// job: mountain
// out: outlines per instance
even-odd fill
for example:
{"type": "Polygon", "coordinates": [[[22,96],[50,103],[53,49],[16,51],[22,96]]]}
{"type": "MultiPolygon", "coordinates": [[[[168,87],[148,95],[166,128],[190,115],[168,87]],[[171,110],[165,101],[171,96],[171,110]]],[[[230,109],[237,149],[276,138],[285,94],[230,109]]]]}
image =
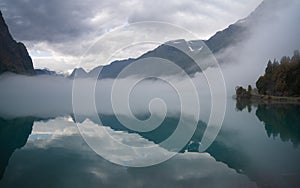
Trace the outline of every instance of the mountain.
{"type": "Polygon", "coordinates": [[[186,41],[182,39],[171,41],[165,43],[135,59],[131,58],[130,59],[122,60],[115,61],[108,65],[96,67],[88,73],[89,77],[94,77],[99,75],[98,79],[111,78],[133,76],[155,76],[180,74],[182,70],[191,75],[201,71],[197,65],[195,61],[203,57],[207,56],[208,52],[204,45],[203,41],[186,41]],[[171,67],[166,64],[166,60],[167,61],[175,63],[178,67],[171,67]],[[135,65],[126,70],[125,67],[129,67],[129,65],[133,65],[133,63],[137,63],[135,65]],[[120,76],[120,72],[127,70],[120,76]]]}
{"type": "Polygon", "coordinates": [[[53,76],[64,77],[67,76],[61,73],[58,73],[54,71],[50,70],[46,68],[42,69],[36,69],[34,70],[36,75],[44,75],[53,76]]]}
{"type": "Polygon", "coordinates": [[[284,6],[285,6],[292,2],[277,0],[264,0],[249,16],[245,18],[238,21],[222,31],[219,31],[208,40],[204,41],[205,43],[214,54],[220,52],[228,47],[229,47],[244,41],[250,34],[251,29],[257,27],[257,25],[261,24],[270,20],[275,17],[276,11],[284,6]]]}
{"type": "Polygon", "coordinates": [[[228,47],[229,47],[242,41],[247,33],[247,25],[242,25],[237,22],[237,23],[230,25],[229,27],[222,31],[218,32],[208,40],[206,41],[205,42],[205,43],[212,52],[213,53],[217,53],[228,47]]]}
{"type": "Polygon", "coordinates": [[[204,69],[212,65],[210,61],[214,61],[215,60],[212,54],[216,57],[219,63],[227,62],[225,58],[230,58],[233,54],[222,53],[227,50],[225,49],[244,43],[251,35],[251,30],[259,25],[275,18],[276,11],[289,4],[289,2],[278,0],[264,0],[249,16],[238,21],[222,31],[220,31],[207,40],[198,40],[188,41],[181,39],[167,42],[148,52],[135,59],[131,58],[128,59],[115,61],[108,65],[100,66],[96,67],[88,73],[88,77],[98,77],[98,79],[134,76],[159,76],[163,75],[165,76],[179,74],[185,72],[191,76],[198,72],[202,71],[196,63],[201,63],[201,68],[204,69]],[[175,63],[181,70],[166,65],[166,60],[175,63]],[[134,62],[135,66],[130,67],[134,62]],[[125,72],[120,75],[123,70],[125,72]]]}
{"type": "Polygon", "coordinates": [[[222,31],[220,31],[207,40],[202,40],[186,41],[182,39],[167,42],[148,52],[135,59],[130,58],[126,60],[115,61],[108,65],[96,67],[88,73],[89,77],[94,77],[99,75],[99,79],[106,78],[115,78],[118,76],[122,77],[133,76],[149,76],[172,75],[182,73],[176,69],[170,69],[170,67],[164,65],[166,61],[170,61],[179,66],[181,70],[192,76],[196,73],[202,71],[196,63],[201,62],[203,66],[201,68],[207,68],[210,63],[202,60],[210,57],[210,50],[218,59],[219,63],[223,63],[224,59],[218,57],[218,54],[223,52],[227,48],[243,42],[249,37],[251,28],[256,27],[257,23],[262,23],[272,17],[276,9],[280,8],[284,2],[277,0],[265,0],[247,17],[231,25],[222,31]],[[137,65],[130,68],[120,76],[121,71],[125,70],[125,68],[134,63],[135,61],[137,65]],[[154,65],[156,62],[159,66],[154,65]]]}
{"type": "Polygon", "coordinates": [[[33,66],[31,57],[30,57],[24,44],[20,42],[16,42],[12,37],[4,20],[1,11],[0,14],[0,74],[6,72],[11,72],[21,74],[32,75],[36,74],[35,73],[33,66]]]}
{"type": "Polygon", "coordinates": [[[210,61],[214,61],[211,51],[216,53],[227,47],[236,43],[243,38],[234,36],[238,34],[241,36],[245,33],[244,27],[234,25],[223,31],[218,33],[208,41],[199,40],[187,41],[183,39],[173,40],[175,41],[169,41],[146,53],[135,59],[131,58],[124,60],[115,61],[108,65],[103,66],[99,66],[91,70],[88,74],[89,77],[94,77],[99,75],[99,79],[122,77],[133,76],[165,76],[177,74],[186,73],[193,76],[195,73],[199,72],[211,65],[210,61]],[[177,67],[168,65],[165,61],[171,62],[177,65],[177,67]],[[198,65],[199,61],[202,64],[201,69],[198,65]],[[136,64],[131,67],[128,65],[133,65],[134,62],[136,64]],[[234,38],[236,40],[230,40],[230,38],[234,38]],[[128,70],[124,69],[128,66],[128,70]],[[123,70],[125,72],[120,75],[123,70]]]}
{"type": "Polygon", "coordinates": [[[77,78],[85,78],[89,77],[87,72],[82,68],[75,68],[72,73],[67,77],[73,79],[76,77],[77,78]]]}

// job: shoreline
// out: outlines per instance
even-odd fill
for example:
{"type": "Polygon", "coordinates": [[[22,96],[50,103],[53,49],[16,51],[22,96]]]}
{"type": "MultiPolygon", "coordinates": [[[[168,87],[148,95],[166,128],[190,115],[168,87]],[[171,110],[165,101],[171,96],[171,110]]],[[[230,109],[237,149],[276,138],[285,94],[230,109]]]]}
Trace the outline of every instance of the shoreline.
{"type": "Polygon", "coordinates": [[[253,104],[295,104],[300,105],[300,97],[281,97],[277,96],[265,95],[255,94],[251,93],[248,97],[243,97],[235,96],[235,99],[238,101],[242,101],[247,102],[247,101],[253,104]]]}

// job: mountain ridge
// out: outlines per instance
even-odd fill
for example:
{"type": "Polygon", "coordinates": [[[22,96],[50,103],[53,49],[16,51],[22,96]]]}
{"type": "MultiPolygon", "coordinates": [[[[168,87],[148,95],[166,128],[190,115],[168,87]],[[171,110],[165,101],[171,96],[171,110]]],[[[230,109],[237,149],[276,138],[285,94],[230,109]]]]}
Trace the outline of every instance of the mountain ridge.
{"type": "MultiPolygon", "coordinates": [[[[103,65],[96,67],[86,74],[90,75],[91,71],[95,77],[95,73],[101,71],[98,79],[107,78],[116,78],[121,71],[127,66],[136,61],[138,61],[144,58],[155,57],[164,58],[173,62],[179,66],[187,73],[192,76],[196,73],[202,71],[189,56],[192,56],[194,59],[195,51],[201,49],[205,46],[215,55],[219,63],[223,63],[223,59],[219,58],[217,54],[221,53],[227,48],[235,45],[244,41],[251,34],[250,29],[255,26],[256,22],[262,22],[266,20],[270,17],[274,16],[272,10],[275,10],[283,6],[283,2],[279,0],[272,1],[268,0],[264,0],[257,8],[246,17],[237,21],[221,31],[216,32],[212,37],[207,40],[198,40],[186,41],[183,39],[179,39],[167,42],[150,51],[146,52],[139,57],[134,59],[130,58],[129,59],[121,60],[114,61],[107,65],[103,65]],[[187,55],[182,55],[182,52],[187,53],[187,55]],[[178,58],[183,60],[178,62],[178,58]],[[197,45],[193,45],[194,42],[197,45]],[[181,54],[179,57],[178,54],[181,54]]],[[[145,72],[137,71],[131,75],[147,75],[145,72]]],[[[156,70],[159,71],[163,70],[156,70]]]]}
{"type": "Polygon", "coordinates": [[[0,74],[6,72],[11,72],[19,74],[34,75],[35,75],[35,72],[33,66],[32,60],[28,53],[28,52],[24,44],[20,42],[16,42],[11,35],[3,17],[1,11],[0,12],[0,74]]]}
{"type": "MultiPolygon", "coordinates": [[[[192,76],[199,72],[203,71],[201,68],[207,69],[208,65],[199,68],[195,60],[202,58],[211,52],[213,56],[214,54],[221,65],[224,59],[218,57],[217,54],[221,53],[230,46],[233,46],[244,41],[250,33],[248,29],[254,25],[258,21],[264,20],[266,10],[272,10],[278,7],[282,6],[282,1],[278,0],[273,1],[269,0],[264,0],[258,7],[245,18],[241,19],[230,25],[226,29],[217,32],[212,37],[207,40],[197,40],[187,41],[183,39],[179,39],[166,42],[152,50],[146,52],[137,58],[131,58],[114,61],[107,65],[102,65],[94,68],[88,72],[81,68],[80,69],[76,68],[68,77],[72,79],[78,76],[86,78],[89,77],[98,77],[99,79],[110,78],[115,78],[129,65],[135,62],[142,64],[146,67],[138,70],[133,70],[122,77],[131,76],[163,75],[180,74],[177,70],[172,70],[154,67],[151,66],[151,61],[146,59],[154,58],[173,62],[182,69],[182,71],[192,76]],[[75,74],[77,72],[81,72],[79,73],[75,74]]],[[[23,74],[52,75],[57,75],[53,71],[37,69],[36,71],[33,71],[33,67],[31,59],[25,47],[22,43],[17,43],[22,58],[18,58],[18,63],[4,63],[1,61],[0,73],[7,71],[23,74]],[[24,62],[20,63],[20,62],[23,58],[24,62]],[[3,68],[3,64],[8,66],[4,67],[3,68]]],[[[8,29],[1,15],[2,21],[8,31],[8,29]]],[[[8,37],[5,38],[11,38],[16,43],[8,32],[8,37]]]]}

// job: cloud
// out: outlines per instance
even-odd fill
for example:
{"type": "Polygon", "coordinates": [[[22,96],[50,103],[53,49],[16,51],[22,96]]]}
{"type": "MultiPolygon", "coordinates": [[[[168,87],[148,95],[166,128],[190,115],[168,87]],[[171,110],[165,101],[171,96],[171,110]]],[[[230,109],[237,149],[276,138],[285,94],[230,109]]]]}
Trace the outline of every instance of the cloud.
{"type": "Polygon", "coordinates": [[[133,22],[140,21],[163,21],[176,24],[186,28],[200,36],[200,38],[204,39],[209,37],[217,31],[223,29],[232,23],[248,15],[261,1],[252,1],[244,2],[232,0],[228,1],[216,0],[218,1],[207,1],[203,0],[199,1],[184,1],[175,0],[171,1],[167,1],[163,2],[157,1],[144,1],[141,6],[138,7],[128,19],[133,22]]]}
{"type": "MultiPolygon", "coordinates": [[[[18,40],[27,41],[36,41],[61,42],[65,42],[69,40],[89,34],[90,31],[93,31],[93,26],[92,22],[98,11],[104,14],[106,5],[100,2],[92,1],[83,2],[78,0],[72,1],[60,1],[56,0],[52,1],[41,0],[43,1],[36,0],[22,1],[14,0],[12,1],[7,1],[2,4],[6,18],[12,32],[18,40]]],[[[101,23],[100,19],[97,24],[101,23]]],[[[96,28],[97,30],[103,26],[96,28]]]]}
{"type": "MultiPolygon", "coordinates": [[[[26,45],[33,54],[36,51],[45,51],[52,55],[43,59],[37,58],[32,54],[35,67],[41,67],[48,66],[56,70],[63,71],[67,69],[74,68],[74,64],[79,64],[79,58],[92,43],[100,36],[119,26],[142,21],[161,21],[182,26],[196,34],[201,38],[207,38],[217,31],[221,30],[237,20],[246,16],[261,2],[261,0],[241,1],[236,0],[224,1],[219,0],[211,1],[203,0],[195,2],[191,0],[183,1],[175,0],[163,2],[159,1],[133,0],[124,1],[110,0],[99,1],[95,0],[82,1],[78,0],[73,1],[69,0],[63,1],[55,0],[51,1],[41,0],[29,0],[25,1],[13,0],[5,0],[0,5],[0,7],[12,33],[17,40],[24,41],[26,45]],[[66,58],[66,60],[58,60],[57,56],[66,58]]],[[[144,35],[140,30],[136,30],[136,32],[130,35],[131,38],[140,37],[144,35]]],[[[131,51],[127,57],[136,56],[142,52],[131,51]]],[[[99,49],[99,53],[105,53],[108,44],[103,48],[99,49]]],[[[159,39],[167,33],[160,32],[159,39]]],[[[108,62],[101,61],[97,64],[104,64],[108,62]]],[[[93,65],[86,65],[89,70],[93,65]]],[[[122,38],[129,37],[125,34],[122,38]]],[[[145,51],[151,48],[146,48],[145,51]]]]}

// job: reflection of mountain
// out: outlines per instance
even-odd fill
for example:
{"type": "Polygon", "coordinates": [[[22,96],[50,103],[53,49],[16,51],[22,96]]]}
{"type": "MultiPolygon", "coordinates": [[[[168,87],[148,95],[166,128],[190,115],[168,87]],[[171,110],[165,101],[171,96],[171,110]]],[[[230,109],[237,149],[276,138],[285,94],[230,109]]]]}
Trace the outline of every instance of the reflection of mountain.
{"type": "Polygon", "coordinates": [[[264,122],[266,131],[269,137],[273,136],[274,137],[280,136],[278,137],[280,137],[282,141],[290,141],[295,145],[293,146],[298,146],[300,142],[300,125],[299,127],[300,118],[299,113],[300,115],[300,106],[298,105],[294,105],[272,104],[274,105],[259,104],[256,113],[256,115],[260,121],[264,122]]]}
{"type": "MultiPolygon", "coordinates": [[[[272,181],[266,178],[266,172],[263,168],[256,166],[256,165],[252,157],[247,154],[242,146],[247,144],[240,144],[240,142],[247,142],[247,139],[237,137],[235,131],[224,129],[222,128],[218,136],[211,146],[206,151],[215,159],[227,165],[238,172],[246,175],[260,186],[264,187],[268,185],[272,185],[272,181]]],[[[32,126],[34,121],[41,121],[37,118],[32,118],[22,118],[11,120],[0,119],[1,126],[0,130],[1,168],[2,176],[9,159],[15,149],[21,147],[25,144],[29,134],[31,133],[32,126]]],[[[177,126],[178,119],[173,117],[167,117],[161,125],[156,129],[152,131],[143,133],[137,133],[148,140],[158,144],[162,142],[172,134],[177,126]]],[[[181,152],[187,151],[192,152],[198,152],[199,145],[202,139],[204,131],[208,126],[202,121],[199,121],[195,132],[191,139],[184,149],[181,150],[181,152]]],[[[116,131],[122,131],[130,133],[136,133],[135,131],[130,131],[125,127],[112,115],[100,115],[102,124],[111,128],[116,131]]],[[[77,122],[83,122],[88,118],[96,124],[100,124],[98,118],[98,117],[76,117],[77,122]]],[[[295,116],[291,114],[290,118],[296,121],[295,116]]],[[[142,120],[146,117],[139,116],[142,120]]],[[[165,148],[171,150],[174,148],[165,148]]],[[[265,151],[258,150],[263,153],[265,151]]],[[[47,118],[42,120],[47,121],[47,118]]]]}
{"type": "MultiPolygon", "coordinates": [[[[136,133],[140,135],[144,138],[157,144],[161,143],[162,142],[172,135],[172,134],[177,127],[179,122],[178,118],[168,117],[166,117],[162,123],[161,122],[160,126],[153,130],[148,132],[135,132],[130,130],[122,125],[114,115],[100,115],[101,121],[101,122],[104,126],[108,126],[114,130],[117,131],[125,131],[131,133],[136,133]]],[[[195,132],[189,143],[180,151],[183,152],[186,150],[196,152],[199,150],[199,144],[202,138],[202,136],[206,127],[206,126],[205,122],[199,121],[195,132]]],[[[94,122],[94,123],[99,124],[99,121],[95,118],[88,118],[94,122]]],[[[164,148],[170,150],[174,150],[174,148],[164,148]]],[[[131,118],[127,118],[127,121],[133,121],[129,119],[131,118]]],[[[184,135],[186,133],[182,133],[184,137],[184,135]]],[[[187,129],[189,128],[187,124],[187,129]]],[[[83,121],[84,117],[81,121],[83,121]]],[[[188,120],[185,121],[188,122],[188,120]]]]}
{"type": "MultiPolygon", "coordinates": [[[[240,186],[251,188],[256,186],[246,176],[239,175],[225,165],[216,161],[211,157],[206,154],[195,154],[189,153],[177,155],[161,164],[148,167],[138,168],[125,167],[113,164],[99,156],[88,147],[88,145],[82,143],[82,138],[78,135],[70,135],[48,140],[38,139],[23,150],[14,155],[13,159],[7,170],[6,175],[0,183],[1,188],[35,187],[41,184],[43,188],[64,187],[80,188],[85,187],[94,188],[133,187],[131,188],[139,187],[148,188],[159,187],[182,188],[215,188],[220,187],[227,188],[242,187],[240,186]]],[[[110,148],[118,150],[113,155],[127,156],[127,151],[123,152],[112,145],[108,145],[109,152],[110,148]]]]}
{"type": "Polygon", "coordinates": [[[11,120],[7,120],[0,118],[0,154],[1,152],[0,159],[0,180],[3,176],[3,174],[8,163],[9,159],[15,150],[22,147],[26,144],[29,135],[30,135],[34,121],[34,119],[29,117],[30,118],[20,118],[11,120]]]}
{"type": "MultiPolygon", "coordinates": [[[[239,147],[234,145],[228,144],[234,136],[235,133],[230,132],[223,130],[221,131],[216,139],[212,144],[206,151],[208,153],[216,160],[225,164],[239,173],[247,175],[251,179],[256,182],[260,185],[264,186],[271,182],[266,182],[264,175],[260,174],[259,170],[251,162],[251,158],[244,153],[239,147]]],[[[123,131],[131,133],[136,133],[140,135],[144,138],[157,144],[159,144],[169,137],[174,131],[177,126],[179,119],[171,117],[167,117],[160,126],[156,129],[152,131],[148,132],[137,132],[131,131],[127,128],[122,125],[115,116],[111,115],[100,115],[102,125],[107,126],[111,128],[116,131],[123,131]]],[[[193,136],[184,148],[180,152],[182,153],[186,151],[191,152],[199,152],[199,148],[204,132],[208,125],[205,122],[199,121],[196,129],[193,136]]],[[[97,117],[91,117],[87,118],[99,125],[99,121],[97,117]]],[[[77,122],[84,122],[87,117],[76,117],[77,122]]],[[[171,151],[175,148],[164,147],[162,144],[161,147],[171,151]]],[[[129,117],[127,120],[130,121],[129,117]]]]}
{"type": "MultiPolygon", "coordinates": [[[[254,170],[252,168],[246,155],[245,155],[237,148],[227,146],[222,138],[227,137],[232,134],[222,131],[221,131],[219,135],[212,145],[208,148],[206,152],[207,152],[218,161],[225,163],[229,167],[236,170],[238,173],[242,173],[247,175],[255,180],[259,179],[254,174],[254,170]]],[[[114,115],[100,115],[101,122],[104,126],[108,126],[116,131],[123,131],[131,133],[136,133],[140,135],[144,138],[157,144],[159,144],[169,137],[173,133],[177,126],[179,121],[178,118],[166,117],[162,124],[157,128],[152,131],[148,132],[135,132],[130,130],[122,125],[114,115]]],[[[191,152],[199,152],[199,148],[204,132],[207,127],[206,123],[202,121],[199,121],[196,129],[192,137],[185,147],[179,152],[183,152],[182,153],[186,151],[191,152]]],[[[84,122],[86,117],[76,117],[77,122],[84,122]]],[[[99,124],[98,118],[89,117],[90,120],[97,124],[99,124]]],[[[171,151],[175,148],[164,148],[171,151]]],[[[131,119],[127,118],[128,122],[131,119]]],[[[74,116],[72,120],[75,120],[74,116]]]]}

